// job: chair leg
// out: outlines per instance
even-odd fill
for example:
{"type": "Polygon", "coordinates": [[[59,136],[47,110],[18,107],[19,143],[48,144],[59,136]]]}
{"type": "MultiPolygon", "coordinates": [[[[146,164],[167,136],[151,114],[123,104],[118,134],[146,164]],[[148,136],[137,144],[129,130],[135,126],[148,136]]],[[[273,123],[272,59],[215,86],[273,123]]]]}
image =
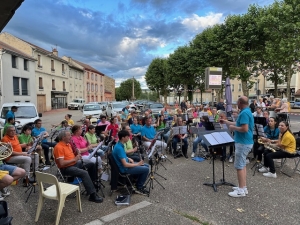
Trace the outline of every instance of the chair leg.
{"type": "Polygon", "coordinates": [[[65,200],[65,196],[59,196],[61,197],[58,202],[58,206],[56,220],[55,225],[59,225],[59,223],[62,211],[64,206],[65,200]]]}
{"type": "Polygon", "coordinates": [[[81,212],[82,212],[81,199],[80,193],[80,189],[78,188],[77,192],[76,190],[77,201],[78,211],[81,212]]]}
{"type": "Polygon", "coordinates": [[[41,212],[44,202],[44,197],[41,195],[39,195],[39,200],[37,209],[36,213],[35,222],[37,222],[39,218],[41,212]]]}

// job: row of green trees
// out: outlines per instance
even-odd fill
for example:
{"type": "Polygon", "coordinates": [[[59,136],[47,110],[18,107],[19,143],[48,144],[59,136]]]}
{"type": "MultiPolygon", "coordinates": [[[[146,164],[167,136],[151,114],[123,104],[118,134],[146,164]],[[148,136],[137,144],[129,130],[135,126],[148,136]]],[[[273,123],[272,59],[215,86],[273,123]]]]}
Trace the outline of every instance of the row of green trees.
{"type": "Polygon", "coordinates": [[[243,94],[247,96],[254,83],[251,79],[263,74],[267,80],[274,82],[275,90],[274,96],[278,96],[277,85],[287,81],[287,97],[290,98],[290,86],[292,74],[299,70],[298,63],[300,52],[300,7],[299,0],[284,0],[272,4],[268,6],[262,7],[255,5],[250,5],[247,13],[240,15],[229,15],[225,20],[223,24],[218,24],[212,27],[206,29],[200,33],[187,45],[178,47],[168,58],[155,58],[149,66],[145,76],[146,82],[150,90],[152,90],[164,96],[165,101],[170,89],[178,90],[184,88],[184,98],[187,99],[188,91],[191,87],[200,89],[200,91],[205,91],[204,82],[205,76],[204,72],[206,67],[215,66],[223,68],[223,78],[230,77],[231,79],[236,78],[241,81],[242,85],[243,94]]]}

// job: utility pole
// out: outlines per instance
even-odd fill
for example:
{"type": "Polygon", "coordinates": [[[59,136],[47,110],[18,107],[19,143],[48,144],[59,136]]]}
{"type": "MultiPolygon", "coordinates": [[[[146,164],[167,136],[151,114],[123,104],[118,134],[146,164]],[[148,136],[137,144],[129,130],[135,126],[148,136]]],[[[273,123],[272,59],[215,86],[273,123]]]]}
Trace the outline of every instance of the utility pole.
{"type": "Polygon", "coordinates": [[[134,77],[133,75],[132,84],[132,101],[135,101],[134,88],[134,77]]]}

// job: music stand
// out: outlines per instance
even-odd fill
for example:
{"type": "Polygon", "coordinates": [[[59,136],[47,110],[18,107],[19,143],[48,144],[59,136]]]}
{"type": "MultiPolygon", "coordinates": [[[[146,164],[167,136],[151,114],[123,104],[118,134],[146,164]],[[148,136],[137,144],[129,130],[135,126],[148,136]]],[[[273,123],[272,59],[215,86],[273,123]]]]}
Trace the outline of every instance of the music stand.
{"type": "MultiPolygon", "coordinates": [[[[258,143],[258,140],[259,136],[265,137],[264,129],[264,125],[265,127],[267,123],[265,117],[254,117],[254,125],[253,132],[254,142],[257,143],[258,143]]],[[[254,167],[253,176],[254,176],[256,171],[258,171],[260,162],[256,160],[255,164],[251,167],[251,171],[254,167]]],[[[254,147],[253,149],[253,155],[254,153],[254,147]]]]}
{"type": "Polygon", "coordinates": [[[107,125],[99,125],[101,126],[97,126],[96,125],[95,130],[96,135],[100,137],[102,132],[104,132],[106,129],[107,125]]]}
{"type": "Polygon", "coordinates": [[[222,178],[219,183],[215,183],[215,157],[216,151],[213,149],[225,147],[232,145],[234,145],[234,141],[231,135],[228,131],[217,132],[213,131],[206,131],[206,134],[202,135],[201,135],[204,142],[208,147],[209,148],[213,150],[213,157],[212,161],[213,167],[213,183],[203,183],[203,185],[205,185],[213,187],[214,191],[217,192],[217,186],[225,185],[234,186],[236,186],[233,184],[225,181],[225,172],[224,161],[226,160],[222,160],[222,178]]]}
{"type": "MultiPolygon", "coordinates": [[[[187,128],[187,126],[176,126],[178,127],[174,127],[172,128],[173,132],[173,138],[176,135],[186,134],[188,133],[187,128]]],[[[180,145],[181,143],[180,151],[173,157],[176,158],[182,156],[183,156],[182,147],[182,139],[180,139],[180,145]]],[[[176,145],[176,149],[177,151],[177,147],[176,145]]]]}

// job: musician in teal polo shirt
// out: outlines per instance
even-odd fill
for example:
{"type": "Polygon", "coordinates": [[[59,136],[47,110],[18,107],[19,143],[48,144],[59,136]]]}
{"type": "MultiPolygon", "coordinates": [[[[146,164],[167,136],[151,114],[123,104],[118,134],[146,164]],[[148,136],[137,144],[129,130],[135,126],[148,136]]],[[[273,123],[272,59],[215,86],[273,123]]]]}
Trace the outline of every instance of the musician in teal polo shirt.
{"type": "MultiPolygon", "coordinates": [[[[145,119],[145,124],[142,129],[141,134],[143,142],[143,144],[147,150],[151,144],[152,140],[153,142],[156,134],[155,128],[152,125],[151,127],[152,121],[152,119],[153,118],[149,117],[145,119]]],[[[162,151],[167,147],[166,143],[162,142],[163,141],[156,140],[151,150],[153,149],[154,150],[157,145],[158,149],[158,153],[161,154],[162,154],[162,151]]]]}

